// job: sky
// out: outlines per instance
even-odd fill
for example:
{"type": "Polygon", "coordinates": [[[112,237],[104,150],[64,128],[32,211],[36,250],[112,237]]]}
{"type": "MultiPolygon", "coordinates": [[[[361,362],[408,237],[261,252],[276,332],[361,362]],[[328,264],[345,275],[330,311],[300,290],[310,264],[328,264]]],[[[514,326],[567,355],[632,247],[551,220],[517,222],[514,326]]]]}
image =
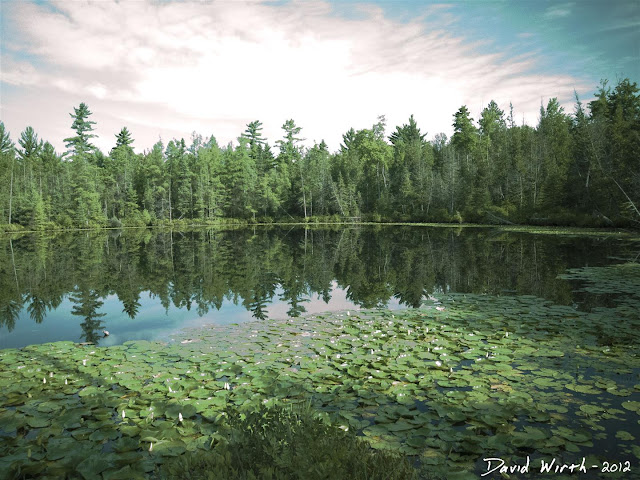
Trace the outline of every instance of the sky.
{"type": "Polygon", "coordinates": [[[337,150],[346,130],[369,128],[384,114],[389,135],[413,115],[428,140],[441,132],[451,136],[453,114],[465,104],[475,120],[492,99],[508,114],[511,101],[517,123],[537,124],[541,105],[556,96],[568,114],[574,110],[574,90],[584,102],[592,98],[602,78],[614,85],[624,77],[640,84],[640,4],[639,0],[548,2],[540,0],[435,2],[400,0],[372,1],[271,1],[61,0],[0,0],[0,117],[15,143],[26,126],[32,126],[40,138],[53,144],[59,154],[65,151],[64,139],[73,135],[71,112],[82,102],[88,104],[95,127],[93,143],[107,154],[115,144],[115,135],[126,125],[135,140],[133,147],[139,153],[151,149],[156,142],[184,138],[190,144],[193,132],[206,138],[213,135],[221,146],[236,141],[248,123],[258,119],[264,124],[263,134],[272,146],[283,134],[283,122],[293,118],[308,146],[325,139],[331,151],[337,150]]]}

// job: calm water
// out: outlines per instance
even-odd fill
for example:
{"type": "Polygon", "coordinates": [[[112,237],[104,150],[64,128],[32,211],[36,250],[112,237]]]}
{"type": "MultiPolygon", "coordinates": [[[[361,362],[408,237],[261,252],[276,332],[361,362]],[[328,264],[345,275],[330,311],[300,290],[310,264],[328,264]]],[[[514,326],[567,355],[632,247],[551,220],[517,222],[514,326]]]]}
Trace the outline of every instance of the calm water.
{"type": "Polygon", "coordinates": [[[555,278],[569,268],[617,263],[637,256],[637,244],[624,239],[508,233],[488,228],[439,228],[386,226],[325,229],[265,228],[164,233],[151,231],[93,232],[60,235],[45,239],[34,236],[0,240],[0,349],[59,340],[86,341],[109,345],[136,339],[166,339],[180,329],[211,323],[235,323],[257,318],[266,320],[315,312],[377,307],[396,308],[417,307],[430,293],[461,292],[500,294],[532,294],[585,311],[612,301],[608,297],[574,292],[576,284],[555,278]]]}

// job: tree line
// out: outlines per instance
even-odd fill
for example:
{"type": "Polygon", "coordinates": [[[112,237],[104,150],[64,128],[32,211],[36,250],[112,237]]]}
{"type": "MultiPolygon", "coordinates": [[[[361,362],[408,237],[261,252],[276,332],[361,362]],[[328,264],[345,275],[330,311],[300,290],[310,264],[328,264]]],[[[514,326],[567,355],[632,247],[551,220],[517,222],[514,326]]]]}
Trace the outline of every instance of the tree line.
{"type": "Polygon", "coordinates": [[[94,123],[88,106],[82,102],[71,114],[74,135],[64,140],[67,150],[60,155],[29,126],[21,133],[16,146],[0,121],[0,222],[5,230],[21,229],[82,228],[179,224],[206,224],[232,219],[248,222],[347,220],[378,221],[508,223],[590,226],[638,226],[640,222],[640,100],[638,85],[624,78],[612,88],[603,80],[593,99],[585,107],[577,96],[574,111],[568,114],[554,97],[541,107],[537,127],[516,123],[512,104],[507,114],[492,100],[475,121],[465,105],[453,115],[453,135],[438,134],[428,142],[412,116],[387,136],[384,116],[368,129],[346,131],[338,151],[331,153],[323,140],[309,148],[302,147],[301,128],[291,119],[282,125],[283,135],[272,148],[262,135],[262,122],[250,122],[235,143],[220,147],[213,135],[206,139],[194,133],[189,141],[173,139],[166,146],[160,141],[144,153],[134,154],[132,136],[126,126],[116,135],[115,144],[108,156],[92,145],[94,123]]]}

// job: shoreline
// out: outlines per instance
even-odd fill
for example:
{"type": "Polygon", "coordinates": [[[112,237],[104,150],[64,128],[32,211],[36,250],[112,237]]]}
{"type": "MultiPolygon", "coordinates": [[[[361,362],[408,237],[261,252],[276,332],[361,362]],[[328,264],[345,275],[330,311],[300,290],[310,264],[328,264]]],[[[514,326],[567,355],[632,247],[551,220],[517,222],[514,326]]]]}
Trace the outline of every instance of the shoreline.
{"type": "Polygon", "coordinates": [[[517,225],[465,223],[400,222],[307,222],[303,221],[250,223],[231,222],[175,224],[139,226],[75,228],[65,228],[45,230],[37,230],[23,229],[12,231],[0,230],[0,239],[33,234],[45,236],[53,236],[68,233],[125,231],[185,231],[205,229],[240,229],[260,227],[305,227],[305,229],[313,229],[326,227],[395,226],[425,227],[434,228],[474,228],[495,229],[507,232],[544,234],[567,235],[612,236],[622,236],[640,239],[640,230],[617,227],[581,227],[569,226],[517,225]]]}

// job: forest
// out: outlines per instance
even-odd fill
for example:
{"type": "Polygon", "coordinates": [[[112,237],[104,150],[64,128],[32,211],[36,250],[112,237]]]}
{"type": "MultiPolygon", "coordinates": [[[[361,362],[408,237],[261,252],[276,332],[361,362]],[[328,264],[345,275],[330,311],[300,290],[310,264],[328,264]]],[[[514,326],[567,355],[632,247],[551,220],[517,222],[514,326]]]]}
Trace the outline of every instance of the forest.
{"type": "Polygon", "coordinates": [[[91,121],[92,112],[84,102],[73,108],[70,138],[64,139],[67,151],[59,153],[28,126],[15,141],[0,121],[0,229],[7,231],[114,227],[131,226],[212,224],[231,221],[243,223],[372,221],[377,222],[435,222],[622,227],[640,226],[640,94],[636,83],[624,78],[613,87],[603,80],[591,101],[585,107],[576,94],[574,112],[566,112],[555,97],[541,105],[537,127],[516,123],[513,106],[505,113],[493,100],[483,109],[477,122],[464,105],[453,116],[453,135],[438,134],[429,142],[412,116],[388,136],[383,115],[370,129],[346,131],[338,151],[331,153],[324,141],[305,149],[301,129],[292,118],[282,125],[283,135],[273,147],[263,138],[261,121],[251,121],[236,142],[221,147],[213,136],[205,138],[194,133],[189,141],[173,139],[165,146],[161,141],[139,155],[134,152],[132,134],[125,125],[116,135],[114,148],[106,155],[91,144],[95,122],[91,121]]]}

